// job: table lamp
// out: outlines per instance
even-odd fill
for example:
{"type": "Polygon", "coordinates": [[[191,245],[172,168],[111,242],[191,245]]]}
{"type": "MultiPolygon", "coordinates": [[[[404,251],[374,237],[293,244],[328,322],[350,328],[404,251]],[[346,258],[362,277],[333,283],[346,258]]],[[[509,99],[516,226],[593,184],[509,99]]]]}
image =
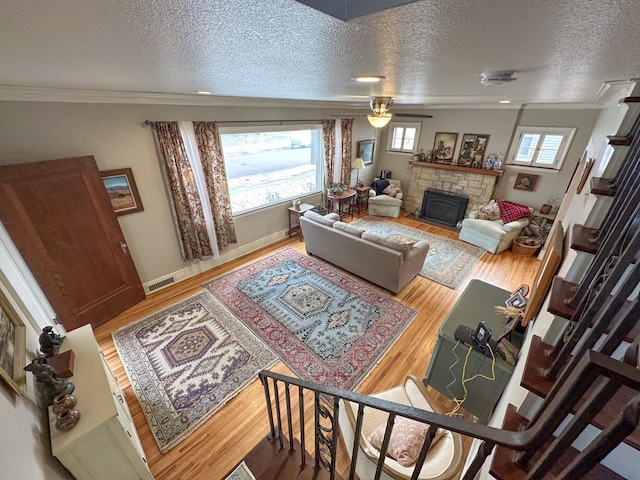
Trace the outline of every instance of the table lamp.
{"type": "Polygon", "coordinates": [[[356,158],[352,164],[352,169],[356,169],[357,173],[357,177],[356,186],[360,186],[359,183],[359,170],[364,168],[365,166],[362,158],[356,158]]]}

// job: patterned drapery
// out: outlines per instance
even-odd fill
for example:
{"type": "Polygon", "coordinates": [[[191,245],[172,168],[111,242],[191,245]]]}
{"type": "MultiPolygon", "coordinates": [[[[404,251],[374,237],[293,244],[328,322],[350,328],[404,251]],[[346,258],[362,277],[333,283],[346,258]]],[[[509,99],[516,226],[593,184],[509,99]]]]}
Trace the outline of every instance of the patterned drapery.
{"type": "Polygon", "coordinates": [[[184,260],[196,260],[213,254],[204,218],[201,200],[193,180],[194,175],[190,165],[180,131],[177,122],[155,122],[153,126],[164,161],[163,170],[172,195],[172,202],[184,260]]]}
{"type": "Polygon", "coordinates": [[[350,118],[351,119],[341,119],[342,152],[341,169],[340,179],[342,183],[348,186],[351,186],[352,156],[352,131],[354,119],[350,118]]]}
{"type": "Polygon", "coordinates": [[[222,250],[229,245],[237,242],[235,228],[232,214],[227,180],[218,128],[216,122],[193,122],[194,130],[206,183],[210,203],[213,217],[218,248],[222,250]]]}
{"type": "Polygon", "coordinates": [[[333,181],[333,176],[335,160],[335,119],[323,120],[323,135],[325,155],[325,183],[323,192],[323,196],[327,188],[333,181]]]}

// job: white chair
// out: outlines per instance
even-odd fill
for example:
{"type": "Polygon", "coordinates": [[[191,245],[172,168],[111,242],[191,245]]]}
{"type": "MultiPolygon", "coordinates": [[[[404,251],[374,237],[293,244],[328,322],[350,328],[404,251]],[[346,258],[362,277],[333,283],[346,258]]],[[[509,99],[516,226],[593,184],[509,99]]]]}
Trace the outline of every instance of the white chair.
{"type": "Polygon", "coordinates": [[[459,240],[465,241],[495,254],[499,253],[510,248],[513,240],[520,235],[522,229],[529,224],[529,219],[525,218],[506,223],[501,220],[485,220],[476,218],[478,212],[474,211],[469,214],[469,218],[465,218],[462,222],[462,227],[458,236],[459,240]]]}
{"type": "MultiPolygon", "coordinates": [[[[444,437],[432,446],[427,455],[419,476],[418,480],[447,480],[455,477],[462,465],[462,437],[457,433],[446,431],[444,437]]],[[[365,406],[361,434],[359,440],[359,450],[356,468],[356,472],[361,479],[374,477],[380,452],[369,443],[368,438],[376,427],[386,421],[388,414],[365,406]]],[[[430,398],[426,389],[415,376],[409,375],[403,385],[384,391],[369,396],[405,405],[409,405],[423,410],[434,411],[433,402],[430,398]]],[[[351,457],[353,445],[358,406],[348,401],[341,402],[339,413],[339,425],[347,450],[351,457]]],[[[411,478],[415,466],[404,467],[392,458],[386,456],[381,478],[385,480],[405,480],[411,478]]]]}
{"type": "MultiPolygon", "coordinates": [[[[369,193],[368,206],[368,215],[383,216],[396,218],[400,218],[400,211],[402,204],[403,193],[401,191],[394,197],[384,194],[376,195],[376,191],[372,189],[369,193]]],[[[387,179],[391,183],[389,184],[401,189],[401,180],[387,179]]]]}

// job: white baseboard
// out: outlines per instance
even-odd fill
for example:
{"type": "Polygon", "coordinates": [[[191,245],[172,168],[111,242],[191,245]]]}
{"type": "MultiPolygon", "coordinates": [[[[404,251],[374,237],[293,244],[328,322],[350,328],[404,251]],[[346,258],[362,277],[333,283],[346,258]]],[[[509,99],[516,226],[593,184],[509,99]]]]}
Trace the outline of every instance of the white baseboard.
{"type": "Polygon", "coordinates": [[[288,230],[282,230],[275,233],[221,254],[219,258],[210,258],[200,261],[193,262],[181,269],[164,276],[156,278],[142,284],[147,294],[157,291],[211,269],[276,242],[288,237],[288,230]]]}

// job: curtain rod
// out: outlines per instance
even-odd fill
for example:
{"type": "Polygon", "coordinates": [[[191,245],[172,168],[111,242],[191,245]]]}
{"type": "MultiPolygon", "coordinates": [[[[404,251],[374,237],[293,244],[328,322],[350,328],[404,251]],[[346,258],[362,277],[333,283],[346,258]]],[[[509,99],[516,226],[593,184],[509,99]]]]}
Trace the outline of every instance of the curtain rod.
{"type": "MultiPolygon", "coordinates": [[[[299,123],[322,122],[324,119],[296,119],[294,120],[247,120],[225,121],[219,121],[215,123],[222,124],[234,124],[249,123],[253,124],[264,123],[279,123],[280,125],[284,125],[284,123],[299,123]]],[[[152,126],[156,121],[145,120],[144,124],[148,126],[152,126]]]]}

